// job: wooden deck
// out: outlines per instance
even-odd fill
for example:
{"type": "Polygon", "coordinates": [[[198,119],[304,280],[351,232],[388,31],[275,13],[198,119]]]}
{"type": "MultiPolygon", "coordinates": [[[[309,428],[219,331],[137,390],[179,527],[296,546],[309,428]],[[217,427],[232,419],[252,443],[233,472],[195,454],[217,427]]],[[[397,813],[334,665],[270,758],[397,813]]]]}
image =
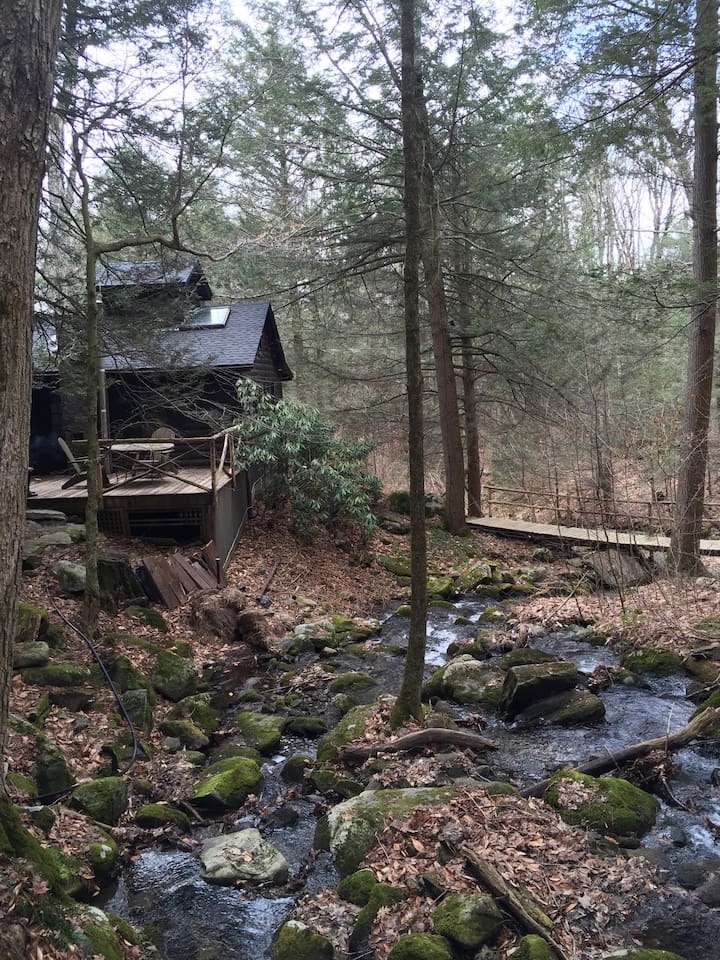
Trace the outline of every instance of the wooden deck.
{"type": "MultiPolygon", "coordinates": [[[[125,473],[116,473],[109,476],[110,483],[103,490],[103,509],[110,509],[130,506],[137,508],[145,501],[153,501],[156,506],[162,501],[171,499],[177,503],[177,498],[192,497],[202,502],[212,500],[213,488],[212,475],[209,467],[184,467],[176,474],[159,477],[150,477],[131,479],[125,473]]],[[[69,511],[75,513],[84,512],[87,496],[87,489],[84,481],[63,489],[62,485],[70,478],[70,474],[32,478],[31,489],[37,495],[28,500],[28,506],[34,508],[66,510],[60,503],[66,503],[69,511]]],[[[225,473],[216,474],[215,490],[220,489],[232,480],[225,473]]]]}
{"type": "MultiPolygon", "coordinates": [[[[583,545],[602,545],[634,547],[650,550],[668,550],[670,545],[670,537],[633,531],[629,532],[603,528],[596,529],[547,524],[496,517],[479,518],[475,517],[467,517],[467,523],[471,528],[517,538],[583,545]]],[[[720,540],[712,540],[702,539],[700,543],[700,552],[707,555],[720,555],[720,540]]]]}

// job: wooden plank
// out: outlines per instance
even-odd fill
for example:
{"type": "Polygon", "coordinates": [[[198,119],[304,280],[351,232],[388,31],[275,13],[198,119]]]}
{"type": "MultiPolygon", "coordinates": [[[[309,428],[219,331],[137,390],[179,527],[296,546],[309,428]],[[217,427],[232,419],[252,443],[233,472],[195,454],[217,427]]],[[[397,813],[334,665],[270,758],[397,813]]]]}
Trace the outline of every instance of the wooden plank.
{"type": "Polygon", "coordinates": [[[204,565],[213,578],[217,586],[219,579],[219,585],[223,587],[227,586],[227,581],[223,565],[219,562],[217,550],[214,540],[211,540],[203,546],[201,554],[201,559],[204,565]]]}
{"type": "Polygon", "coordinates": [[[186,559],[179,554],[174,554],[167,558],[173,573],[185,591],[189,595],[201,588],[196,581],[192,574],[192,569],[186,559]]]}
{"type": "Polygon", "coordinates": [[[200,567],[198,572],[195,566],[186,558],[178,554],[174,554],[174,563],[175,567],[182,568],[184,574],[193,585],[192,590],[203,590],[216,587],[215,581],[208,585],[209,578],[207,573],[204,568],[200,567]]]}
{"type": "Polygon", "coordinates": [[[218,586],[217,579],[209,574],[205,566],[199,562],[192,562],[191,565],[196,576],[200,581],[204,583],[204,589],[217,589],[218,586]]]}
{"type": "Polygon", "coordinates": [[[143,564],[162,600],[169,609],[174,609],[184,602],[185,596],[182,588],[177,581],[167,560],[163,558],[143,558],[143,564]]]}

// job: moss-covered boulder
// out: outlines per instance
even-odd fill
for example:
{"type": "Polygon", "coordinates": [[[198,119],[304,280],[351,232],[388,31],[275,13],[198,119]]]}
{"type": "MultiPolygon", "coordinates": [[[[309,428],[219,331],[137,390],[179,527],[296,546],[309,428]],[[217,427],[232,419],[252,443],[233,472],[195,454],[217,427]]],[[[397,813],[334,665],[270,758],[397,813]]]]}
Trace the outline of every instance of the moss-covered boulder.
{"type": "Polygon", "coordinates": [[[196,693],[198,685],[198,675],[193,665],[185,659],[163,650],[158,656],[151,677],[151,682],[155,690],[170,700],[177,702],[196,693]]]}
{"type": "Polygon", "coordinates": [[[77,686],[88,682],[92,679],[93,674],[89,667],[82,664],[53,662],[41,667],[30,668],[22,671],[21,676],[24,682],[31,685],[69,687],[77,686]]]}
{"type": "Polygon", "coordinates": [[[448,893],[434,910],[432,918],[434,931],[464,949],[476,949],[485,944],[494,942],[503,922],[503,915],[492,897],[480,894],[462,893],[448,893]]]}
{"type": "Polygon", "coordinates": [[[135,813],[135,823],[140,827],[148,829],[170,826],[178,827],[181,831],[188,831],[191,825],[189,818],[184,812],[166,803],[152,803],[141,806],[135,813]]]}
{"type": "Polygon", "coordinates": [[[522,665],[510,668],[507,672],[502,689],[501,706],[508,717],[515,717],[532,704],[546,699],[564,691],[571,690],[581,682],[581,675],[574,664],[563,661],[557,661],[522,665]]]}
{"type": "Polygon", "coordinates": [[[365,954],[369,936],[376,918],[381,908],[388,907],[407,899],[408,893],[406,888],[399,888],[383,883],[378,883],[371,889],[368,901],[362,908],[356,918],[349,944],[351,955],[365,954]]]}
{"type": "Polygon", "coordinates": [[[341,899],[362,907],[368,903],[372,890],[379,883],[373,871],[369,869],[361,869],[343,878],[338,885],[337,891],[341,899]]]}
{"type": "MultiPolygon", "coordinates": [[[[708,708],[720,708],[720,690],[715,690],[711,695],[701,702],[690,719],[694,719],[708,708]]],[[[716,740],[720,740],[720,719],[716,719],[705,729],[703,736],[716,740]]]]}
{"type": "Polygon", "coordinates": [[[47,846],[46,852],[56,870],[64,891],[68,896],[78,900],[88,898],[91,893],[92,883],[78,858],[54,846],[47,846]]]}
{"type": "Polygon", "coordinates": [[[213,764],[205,770],[205,775],[196,788],[191,799],[194,804],[202,808],[211,810],[238,809],[245,801],[250,794],[256,793],[263,781],[262,771],[254,760],[244,757],[231,757],[213,764]]]}
{"type": "Polygon", "coordinates": [[[357,691],[367,689],[376,685],[377,681],[370,675],[364,672],[347,672],[339,675],[331,681],[329,688],[331,693],[336,693],[357,691]]]}
{"type": "Polygon", "coordinates": [[[306,756],[297,754],[290,757],[283,763],[280,770],[280,774],[283,780],[288,783],[302,784],[305,778],[305,773],[312,765],[312,759],[306,756]]]}
{"type": "Polygon", "coordinates": [[[123,960],[125,952],[111,923],[107,920],[94,920],[84,925],[82,934],[89,944],[89,953],[93,956],[99,956],[107,960],[123,960]]]}
{"type": "Polygon", "coordinates": [[[128,804],[128,791],[126,782],[121,776],[99,778],[79,785],[73,790],[71,801],[74,807],[81,810],[100,823],[111,825],[116,825],[127,808],[128,804]]]}
{"type": "Polygon", "coordinates": [[[191,720],[193,724],[200,728],[207,737],[211,737],[217,730],[219,725],[218,713],[211,705],[211,695],[206,692],[185,698],[174,705],[168,712],[166,716],[167,721],[186,719],[191,720]]]}
{"type": "Polygon", "coordinates": [[[164,719],[158,727],[165,736],[177,739],[182,747],[186,749],[201,751],[209,746],[210,741],[201,728],[189,719],[180,719],[174,720],[164,719]]]}
{"type": "Polygon", "coordinates": [[[111,876],[118,861],[119,852],[117,844],[113,838],[104,832],[100,839],[90,844],[88,850],[88,858],[96,878],[103,880],[111,876]]]}
{"type": "Polygon", "coordinates": [[[439,597],[446,599],[456,594],[453,577],[427,577],[427,595],[431,602],[433,598],[439,597]]]}
{"type": "Polygon", "coordinates": [[[285,729],[285,733],[307,738],[311,739],[319,737],[327,733],[327,723],[322,717],[314,716],[296,716],[288,719],[285,729]]]}
{"type": "Polygon", "coordinates": [[[411,573],[410,568],[410,561],[409,557],[393,557],[385,555],[379,555],[376,560],[387,571],[393,575],[400,578],[409,578],[411,573]]]}
{"type": "Polygon", "coordinates": [[[139,689],[144,688],[152,691],[152,686],[147,676],[137,669],[129,658],[124,655],[117,655],[108,661],[108,669],[114,684],[119,691],[123,693],[131,689],[139,689]]]}
{"type": "Polygon", "coordinates": [[[680,656],[671,651],[650,649],[641,649],[629,652],[621,658],[621,666],[626,669],[639,674],[651,674],[665,676],[683,672],[683,662],[680,656]]]}
{"type": "Polygon", "coordinates": [[[132,618],[163,633],[167,633],[169,628],[167,622],[162,614],[152,607],[134,606],[128,606],[124,612],[132,618]]]}
{"type": "Polygon", "coordinates": [[[460,703],[473,703],[497,706],[500,699],[505,674],[494,664],[478,661],[472,656],[463,654],[435,671],[423,687],[423,698],[442,697],[460,703]]]}
{"type": "Polygon", "coordinates": [[[329,793],[336,794],[345,799],[355,796],[364,791],[364,786],[362,782],[344,775],[341,771],[331,766],[321,765],[313,769],[309,777],[310,781],[319,792],[325,794],[329,793]]]}
{"type": "Polygon", "coordinates": [[[281,927],[272,945],[271,952],[271,960],[333,960],[335,953],[332,943],[326,937],[316,933],[303,923],[295,920],[290,920],[281,927]]]}
{"type": "Polygon", "coordinates": [[[252,711],[240,711],[235,718],[236,726],[246,744],[264,755],[271,755],[278,749],[286,722],[285,718],[269,714],[265,714],[252,711]]]}
{"type": "Polygon", "coordinates": [[[49,613],[44,609],[22,601],[18,606],[17,622],[15,640],[16,644],[26,643],[38,640],[44,640],[49,626],[49,613]]]}
{"type": "Polygon", "coordinates": [[[283,854],[261,836],[260,832],[254,828],[250,828],[206,841],[200,853],[201,877],[208,882],[220,884],[233,884],[240,882],[263,884],[271,882],[283,883],[288,879],[289,865],[283,854]]]}
{"type": "Polygon", "coordinates": [[[48,644],[43,641],[29,641],[14,644],[13,651],[13,669],[20,670],[28,668],[43,667],[48,663],[50,655],[50,649],[48,644]]]}
{"type": "Polygon", "coordinates": [[[122,703],[135,728],[146,734],[151,732],[153,724],[153,709],[154,691],[144,689],[129,689],[122,696],[122,703]]]}
{"type": "Polygon", "coordinates": [[[614,953],[607,956],[605,960],[685,960],[685,958],[673,952],[662,950],[652,949],[637,948],[614,953]]]}
{"type": "Polygon", "coordinates": [[[390,818],[404,818],[420,805],[447,802],[455,795],[455,791],[448,787],[416,788],[366,791],[333,807],[318,822],[315,837],[315,846],[329,850],[339,873],[344,876],[354,872],[367,852],[371,849],[390,818]]]}
{"type": "Polygon", "coordinates": [[[556,657],[544,651],[529,647],[518,647],[503,655],[498,664],[502,670],[508,670],[514,667],[545,663],[556,662],[556,657]]]}
{"type": "Polygon", "coordinates": [[[75,779],[68,767],[63,754],[56,744],[44,735],[39,735],[36,742],[36,759],[33,776],[38,791],[38,795],[42,797],[51,797],[64,791],[73,786],[75,779]]]}
{"type": "Polygon", "coordinates": [[[497,565],[485,559],[474,560],[462,567],[455,581],[455,588],[457,592],[462,594],[474,591],[479,585],[493,583],[494,579],[494,572],[497,565]]]}
{"type": "Polygon", "coordinates": [[[514,720],[519,723],[528,724],[540,721],[561,726],[570,726],[582,723],[586,724],[602,720],[605,716],[605,705],[601,698],[595,694],[585,690],[570,690],[534,703],[529,706],[515,716],[514,720]]]}
{"type": "Polygon", "coordinates": [[[66,594],[75,595],[83,594],[85,590],[86,574],[86,569],[84,565],[67,560],[59,560],[54,564],[52,569],[60,587],[66,594]]]}
{"type": "Polygon", "coordinates": [[[556,960],[556,956],[549,946],[546,940],[535,934],[531,934],[523,937],[520,941],[517,949],[513,954],[513,960],[556,960]]]}
{"type": "Polygon", "coordinates": [[[388,955],[388,960],[453,960],[453,954],[447,940],[442,936],[435,934],[408,934],[399,938],[388,955]]]}
{"type": "Polygon", "coordinates": [[[319,740],[317,752],[317,759],[322,762],[334,759],[337,755],[340,747],[362,736],[368,719],[376,705],[371,704],[357,706],[350,709],[333,729],[325,736],[319,740]]]}
{"type": "Polygon", "coordinates": [[[654,825],[657,812],[657,804],[653,797],[627,781],[613,777],[596,778],[572,771],[561,771],[553,777],[550,785],[544,795],[545,801],[555,808],[566,823],[579,825],[618,837],[640,836],[654,825]]]}
{"type": "Polygon", "coordinates": [[[379,631],[381,624],[379,620],[372,618],[352,618],[337,614],[331,614],[331,620],[335,637],[342,643],[349,643],[364,640],[374,635],[379,631]]]}

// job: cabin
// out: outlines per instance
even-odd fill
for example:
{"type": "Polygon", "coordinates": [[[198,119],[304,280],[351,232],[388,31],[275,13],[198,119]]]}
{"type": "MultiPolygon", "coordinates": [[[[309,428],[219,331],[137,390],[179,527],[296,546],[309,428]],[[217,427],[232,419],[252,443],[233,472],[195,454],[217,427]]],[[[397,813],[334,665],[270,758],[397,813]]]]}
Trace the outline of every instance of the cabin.
{"type": "MultiPolygon", "coordinates": [[[[222,563],[227,562],[240,528],[251,507],[253,487],[258,478],[235,469],[236,424],[240,413],[234,385],[245,376],[258,382],[275,397],[282,397],[283,384],[291,379],[271,304],[266,301],[217,302],[199,262],[172,263],[146,262],[107,263],[98,271],[97,292],[101,306],[103,355],[99,370],[101,409],[99,426],[105,465],[100,525],[117,534],[178,540],[214,540],[222,563]]],[[[36,361],[30,445],[35,506],[59,509],[75,514],[83,512],[87,489],[81,478],[84,437],[81,404],[72,404],[60,388],[57,348],[46,322],[36,332],[36,361]],[[63,453],[61,439],[70,443],[70,453],[63,453]]]]}

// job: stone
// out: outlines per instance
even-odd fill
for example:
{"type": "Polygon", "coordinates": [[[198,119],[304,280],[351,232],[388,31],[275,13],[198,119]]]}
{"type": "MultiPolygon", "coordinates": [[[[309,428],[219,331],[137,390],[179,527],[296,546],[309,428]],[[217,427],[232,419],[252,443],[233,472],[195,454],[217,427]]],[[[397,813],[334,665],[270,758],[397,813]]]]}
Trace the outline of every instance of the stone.
{"type": "Polygon", "coordinates": [[[318,761],[323,762],[334,759],[337,755],[340,747],[360,737],[364,733],[367,720],[375,708],[377,704],[370,704],[352,707],[332,730],[318,742],[317,755],[318,761]]]}
{"type": "Polygon", "coordinates": [[[598,582],[603,585],[610,588],[620,590],[649,583],[652,578],[650,571],[636,558],[621,550],[608,549],[592,551],[585,554],[583,558],[583,565],[592,570],[598,582]]]}
{"type": "Polygon", "coordinates": [[[179,719],[175,720],[165,719],[159,725],[160,731],[168,737],[177,738],[181,746],[186,749],[200,751],[209,746],[210,741],[202,729],[189,719],[179,719]]]}
{"type": "Polygon", "coordinates": [[[498,664],[500,668],[506,671],[514,667],[553,662],[557,662],[556,657],[544,651],[529,647],[522,646],[514,649],[503,655],[498,664]]]}
{"type": "Polygon", "coordinates": [[[522,724],[528,724],[541,721],[562,726],[570,726],[581,723],[590,723],[602,720],[605,716],[605,705],[601,698],[595,694],[587,691],[569,690],[532,704],[514,717],[515,722],[522,724]]]}
{"type": "Polygon", "coordinates": [[[310,772],[309,780],[320,793],[335,793],[346,800],[363,792],[364,786],[362,782],[343,775],[342,771],[330,766],[321,765],[310,772]]]}
{"type": "Polygon", "coordinates": [[[53,662],[41,667],[28,668],[22,671],[21,675],[24,682],[28,684],[46,686],[71,687],[91,681],[92,675],[91,669],[82,664],[72,663],[61,663],[53,662]]]}
{"type": "Polygon", "coordinates": [[[605,960],[684,960],[683,957],[673,952],[662,950],[638,948],[626,950],[607,955],[605,960]]]}
{"type": "Polygon", "coordinates": [[[127,784],[121,776],[112,776],[100,778],[78,785],[74,790],[72,796],[72,805],[77,809],[81,810],[99,822],[110,825],[116,825],[128,806],[128,795],[127,784]]]}
{"type": "Polygon", "coordinates": [[[206,841],[200,853],[201,869],[201,877],[208,882],[220,884],[234,884],[239,881],[262,884],[272,882],[284,883],[288,878],[289,866],[285,857],[254,828],[250,828],[206,841]]]}
{"type": "Polygon", "coordinates": [[[458,593],[463,594],[474,591],[480,584],[490,584],[494,582],[494,572],[497,565],[483,559],[473,561],[463,567],[460,571],[455,580],[455,588],[458,593]]]}
{"type": "Polygon", "coordinates": [[[367,904],[363,906],[355,920],[349,943],[350,954],[354,956],[362,956],[367,954],[368,939],[377,916],[381,908],[388,907],[407,899],[408,893],[407,888],[399,888],[383,883],[377,883],[371,889],[367,904]]]}
{"type": "Polygon", "coordinates": [[[47,736],[41,735],[37,738],[36,761],[33,774],[39,797],[50,797],[67,790],[73,786],[75,782],[74,778],[69,769],[61,751],[47,736]]]}
{"type": "Polygon", "coordinates": [[[362,690],[376,685],[377,681],[371,676],[364,672],[348,672],[337,676],[330,683],[329,688],[331,693],[338,693],[356,690],[362,690]]]}
{"type": "Polygon", "coordinates": [[[151,732],[153,725],[153,690],[141,689],[128,689],[122,696],[122,703],[135,728],[146,734],[151,732]]]}
{"type": "Polygon", "coordinates": [[[97,566],[98,578],[102,607],[109,615],[114,615],[121,604],[146,599],[145,591],[134,571],[129,560],[126,556],[104,556],[98,557],[97,566]]]}
{"type": "Polygon", "coordinates": [[[581,680],[581,676],[574,664],[562,661],[535,664],[529,664],[510,668],[506,674],[501,696],[501,705],[508,717],[512,718],[536,701],[542,700],[561,692],[573,689],[581,680]]]}
{"type": "Polygon", "coordinates": [[[557,810],[564,821],[572,825],[580,825],[616,837],[640,836],[654,825],[657,813],[657,804],[653,797],[625,780],[613,777],[594,778],[587,775],[569,771],[561,771],[553,777],[543,799],[557,810]]]}
{"type": "Polygon", "coordinates": [[[166,720],[171,721],[185,719],[192,720],[193,724],[201,730],[207,737],[211,737],[217,730],[219,726],[218,712],[211,706],[211,695],[207,693],[202,693],[184,698],[173,706],[166,715],[166,720]]]}
{"type": "Polygon", "coordinates": [[[361,869],[343,878],[338,885],[338,894],[341,899],[361,907],[366,905],[369,901],[372,890],[378,882],[373,871],[369,869],[361,869]]]}
{"type": "Polygon", "coordinates": [[[440,697],[450,699],[459,703],[478,703],[495,706],[500,700],[504,675],[496,665],[476,660],[473,656],[463,654],[437,670],[428,680],[423,687],[423,698],[440,697]]]}
{"type": "Polygon", "coordinates": [[[118,846],[114,839],[104,832],[101,839],[90,844],[88,850],[88,858],[94,874],[96,878],[103,880],[108,878],[112,873],[118,861],[119,853],[118,846]]]}
{"type": "Polygon", "coordinates": [[[78,595],[83,594],[85,590],[86,570],[84,565],[65,560],[59,560],[53,566],[53,572],[62,590],[66,593],[72,595],[78,595]]]}
{"type": "Polygon", "coordinates": [[[231,757],[213,764],[205,770],[205,775],[196,787],[191,799],[192,804],[211,810],[239,809],[251,793],[256,793],[263,781],[262,771],[254,760],[244,757],[231,757]]]}
{"type": "Polygon", "coordinates": [[[51,705],[60,706],[73,712],[87,711],[92,709],[96,694],[95,690],[86,688],[63,688],[59,690],[51,690],[47,696],[51,705]]]}
{"type": "Polygon", "coordinates": [[[456,794],[449,786],[382,790],[367,790],[331,808],[319,821],[315,835],[315,846],[329,850],[340,875],[345,876],[355,871],[366,853],[372,848],[390,816],[398,818],[407,817],[416,807],[426,804],[446,802],[456,794]]]}
{"type": "Polygon", "coordinates": [[[278,749],[287,719],[270,714],[265,714],[252,711],[240,711],[235,717],[235,723],[246,744],[250,747],[257,750],[264,755],[271,755],[278,749]]]}
{"type": "Polygon", "coordinates": [[[49,613],[44,609],[22,601],[18,606],[17,624],[16,628],[15,643],[19,644],[37,641],[45,641],[49,626],[49,613]]]}
{"type": "Polygon", "coordinates": [[[50,649],[47,643],[43,641],[30,641],[22,643],[15,643],[13,650],[13,669],[19,670],[34,667],[41,667],[48,663],[50,655],[50,649]]]}
{"type": "Polygon", "coordinates": [[[513,960],[556,960],[554,953],[545,939],[535,934],[530,934],[523,937],[520,941],[516,950],[513,954],[513,960]]]}
{"type": "Polygon", "coordinates": [[[311,758],[301,755],[293,755],[286,760],[281,766],[280,773],[282,779],[288,783],[303,784],[305,777],[305,772],[309,769],[312,764],[311,758]]]}
{"type": "Polygon", "coordinates": [[[387,960],[453,960],[453,955],[447,940],[441,936],[434,934],[407,934],[400,937],[389,953],[387,960]]]}
{"type": "Polygon", "coordinates": [[[432,919],[434,931],[464,949],[476,949],[487,943],[494,941],[503,923],[503,915],[492,897],[481,894],[463,893],[448,893],[433,911],[432,919]]]}
{"type": "Polygon", "coordinates": [[[638,674],[646,673],[664,676],[681,673],[683,669],[683,662],[681,657],[671,651],[651,649],[639,649],[626,654],[621,659],[621,666],[626,669],[638,674]]]}
{"type": "Polygon", "coordinates": [[[164,695],[167,699],[177,702],[195,693],[198,685],[198,675],[192,663],[169,652],[161,651],[158,655],[151,678],[151,682],[155,690],[164,695]]]}
{"type": "Polygon", "coordinates": [[[286,733],[302,737],[311,739],[319,737],[327,733],[327,723],[323,718],[315,716],[296,716],[288,719],[285,729],[286,733]]]}
{"type": "Polygon", "coordinates": [[[167,633],[169,628],[167,622],[162,614],[158,611],[151,607],[132,605],[126,608],[125,613],[132,618],[162,633],[167,633]]]}
{"type": "Polygon", "coordinates": [[[48,544],[39,538],[30,538],[24,540],[22,547],[22,571],[32,571],[38,569],[48,548],[48,544]]]}
{"type": "Polygon", "coordinates": [[[182,811],[166,803],[153,803],[141,806],[135,813],[135,823],[140,827],[150,829],[168,826],[174,826],[189,832],[191,825],[189,817],[182,811]]]}
{"type": "Polygon", "coordinates": [[[711,858],[698,861],[689,861],[682,864],[678,867],[677,874],[677,881],[679,885],[687,889],[694,889],[700,886],[713,874],[717,872],[720,873],[720,859],[711,858]]]}
{"type": "Polygon", "coordinates": [[[271,948],[271,960],[334,960],[335,954],[333,944],[326,937],[314,932],[304,924],[295,920],[290,920],[280,928],[271,948]]]}

